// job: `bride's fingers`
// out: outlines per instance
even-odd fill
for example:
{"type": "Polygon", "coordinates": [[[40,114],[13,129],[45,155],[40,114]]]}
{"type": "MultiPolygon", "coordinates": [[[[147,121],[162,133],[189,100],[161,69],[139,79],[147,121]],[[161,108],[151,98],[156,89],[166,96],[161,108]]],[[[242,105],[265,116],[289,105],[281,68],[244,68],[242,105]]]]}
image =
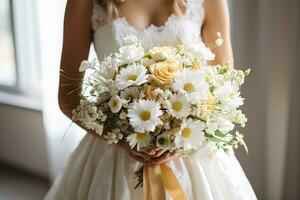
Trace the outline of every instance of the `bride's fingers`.
{"type": "Polygon", "coordinates": [[[153,159],[151,163],[155,165],[158,165],[173,159],[177,157],[179,155],[175,154],[174,154],[170,152],[167,152],[165,153],[159,157],[154,159],[153,159]]]}
{"type": "Polygon", "coordinates": [[[159,151],[163,150],[159,147],[157,147],[153,149],[148,153],[153,156],[154,155],[159,151]]]}
{"type": "Polygon", "coordinates": [[[145,161],[142,157],[135,155],[132,153],[130,153],[130,156],[134,159],[144,164],[144,165],[148,164],[148,165],[152,163],[148,161],[145,161]]]}
{"type": "Polygon", "coordinates": [[[166,149],[161,149],[157,151],[156,150],[155,154],[151,155],[156,158],[161,156],[163,154],[169,150],[166,149]]]}
{"type": "Polygon", "coordinates": [[[141,150],[137,152],[141,152],[149,156],[153,156],[151,155],[155,154],[155,151],[152,150],[148,151],[144,150],[141,150]]]}
{"type": "Polygon", "coordinates": [[[151,157],[148,155],[142,152],[137,151],[133,150],[131,150],[130,153],[131,154],[136,157],[137,157],[142,160],[148,162],[152,161],[151,160],[151,157]]]}

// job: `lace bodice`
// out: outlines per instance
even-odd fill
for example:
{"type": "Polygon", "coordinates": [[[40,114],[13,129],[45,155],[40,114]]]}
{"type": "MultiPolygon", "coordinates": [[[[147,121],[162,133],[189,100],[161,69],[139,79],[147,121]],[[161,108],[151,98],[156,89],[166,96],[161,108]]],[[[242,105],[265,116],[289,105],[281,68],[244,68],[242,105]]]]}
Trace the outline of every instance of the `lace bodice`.
{"type": "Polygon", "coordinates": [[[111,53],[117,50],[122,44],[122,39],[128,35],[135,35],[143,42],[145,50],[155,46],[185,44],[202,41],[201,34],[201,29],[203,22],[204,15],[203,0],[187,0],[187,8],[185,13],[183,16],[179,17],[173,14],[167,20],[162,26],[158,26],[152,25],[142,30],[137,29],[129,24],[125,17],[114,19],[111,23],[102,25],[101,22],[105,16],[105,12],[101,6],[95,3],[94,6],[92,20],[92,24],[94,31],[94,44],[97,55],[100,60],[111,53]]]}

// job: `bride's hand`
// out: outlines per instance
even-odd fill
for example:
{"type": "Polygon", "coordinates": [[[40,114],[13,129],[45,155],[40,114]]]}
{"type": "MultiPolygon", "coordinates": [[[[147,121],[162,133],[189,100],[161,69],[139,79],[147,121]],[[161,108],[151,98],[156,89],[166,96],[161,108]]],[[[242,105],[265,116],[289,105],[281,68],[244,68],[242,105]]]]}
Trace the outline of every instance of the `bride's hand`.
{"type": "Polygon", "coordinates": [[[128,143],[123,141],[119,141],[117,144],[118,146],[128,152],[131,157],[137,160],[145,165],[151,165],[152,157],[150,153],[141,151],[137,151],[136,149],[131,149],[128,143]]]}
{"type": "Polygon", "coordinates": [[[155,153],[155,154],[152,155],[152,159],[151,164],[156,165],[162,164],[170,160],[172,160],[178,157],[178,154],[176,153],[171,152],[167,150],[161,149],[157,149],[155,153]]]}

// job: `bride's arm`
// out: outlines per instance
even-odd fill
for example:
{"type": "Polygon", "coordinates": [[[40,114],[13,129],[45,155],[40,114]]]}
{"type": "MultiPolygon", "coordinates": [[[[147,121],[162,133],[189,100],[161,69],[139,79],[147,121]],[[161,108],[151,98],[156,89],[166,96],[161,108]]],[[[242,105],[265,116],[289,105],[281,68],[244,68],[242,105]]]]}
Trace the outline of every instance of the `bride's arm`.
{"type": "Polygon", "coordinates": [[[79,67],[82,60],[86,60],[88,57],[91,41],[92,43],[92,30],[90,21],[92,13],[92,0],[68,0],[65,13],[64,25],[63,46],[62,54],[61,59],[61,67],[59,87],[59,105],[62,111],[67,117],[72,118],[72,111],[78,104],[80,99],[81,87],[81,80],[84,74],[79,72],[79,67]]]}
{"type": "MultiPolygon", "coordinates": [[[[62,112],[72,120],[72,110],[78,106],[80,99],[82,84],[82,79],[84,74],[79,72],[79,67],[82,60],[86,60],[88,57],[90,47],[93,37],[93,31],[91,25],[91,20],[93,4],[93,0],[68,0],[65,13],[64,26],[63,49],[61,59],[61,69],[59,85],[59,105],[62,112]]],[[[120,147],[128,151],[131,156],[141,162],[146,163],[144,158],[148,158],[149,156],[143,153],[130,149],[127,143],[118,143],[120,147]]],[[[103,137],[90,130],[89,130],[82,126],[79,122],[75,122],[89,133],[97,136],[103,139],[103,137]]]]}
{"type": "Polygon", "coordinates": [[[230,31],[230,20],[229,11],[228,7],[227,0],[204,0],[204,6],[205,14],[204,23],[202,27],[202,37],[205,43],[208,44],[216,40],[216,32],[220,32],[224,41],[223,45],[219,47],[213,48],[213,52],[216,54],[216,58],[213,62],[209,63],[213,65],[218,64],[222,64],[228,61],[233,65],[233,55],[231,42],[230,31]]]}

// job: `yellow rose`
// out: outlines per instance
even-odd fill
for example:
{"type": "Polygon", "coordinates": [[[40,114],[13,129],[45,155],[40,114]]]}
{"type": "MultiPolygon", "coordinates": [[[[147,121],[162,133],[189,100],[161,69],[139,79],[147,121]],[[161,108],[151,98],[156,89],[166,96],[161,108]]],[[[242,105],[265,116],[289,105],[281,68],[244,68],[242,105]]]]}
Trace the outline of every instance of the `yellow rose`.
{"type": "Polygon", "coordinates": [[[170,84],[173,80],[173,74],[181,69],[180,65],[176,62],[171,60],[167,60],[165,61],[159,62],[154,64],[149,67],[149,70],[151,74],[150,77],[156,82],[163,85],[168,84],[170,84]]]}
{"type": "Polygon", "coordinates": [[[145,95],[146,98],[150,100],[154,100],[156,99],[158,94],[155,92],[155,89],[159,88],[151,85],[149,85],[145,87],[143,91],[145,95]]]}

